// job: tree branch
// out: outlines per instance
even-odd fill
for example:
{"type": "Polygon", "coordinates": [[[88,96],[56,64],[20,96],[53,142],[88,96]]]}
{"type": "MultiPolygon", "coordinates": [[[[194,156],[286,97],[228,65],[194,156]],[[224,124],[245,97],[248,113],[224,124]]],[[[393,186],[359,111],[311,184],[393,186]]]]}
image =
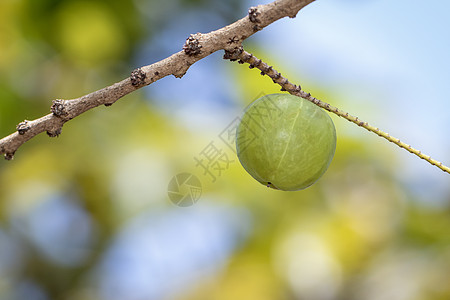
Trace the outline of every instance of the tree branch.
{"type": "Polygon", "coordinates": [[[0,154],[4,154],[6,160],[11,160],[19,147],[24,143],[40,133],[45,131],[51,137],[59,136],[64,123],[93,108],[102,105],[109,106],[124,96],[142,87],[150,84],[164,77],[171,75],[180,78],[184,75],[192,64],[219,50],[232,51],[240,47],[243,41],[258,31],[278,20],[287,16],[293,18],[297,15],[298,11],[315,0],[277,0],[271,3],[250,8],[247,16],[223,28],[204,34],[199,33],[190,35],[182,50],[165,59],[150,65],[134,70],[128,78],[112,85],[78,98],[70,100],[54,100],[51,109],[52,113],[35,120],[29,121],[25,120],[17,125],[17,131],[0,140],[0,154]]]}

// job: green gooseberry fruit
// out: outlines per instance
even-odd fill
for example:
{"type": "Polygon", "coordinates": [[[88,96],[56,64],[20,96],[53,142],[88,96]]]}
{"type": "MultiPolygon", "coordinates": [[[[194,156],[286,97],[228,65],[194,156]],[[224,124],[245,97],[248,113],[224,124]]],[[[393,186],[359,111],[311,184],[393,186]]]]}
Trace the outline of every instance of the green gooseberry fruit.
{"type": "Polygon", "coordinates": [[[334,125],[331,119],[325,111],[314,104],[302,98],[287,94],[270,94],[262,97],[253,102],[245,111],[237,129],[236,144],[238,157],[245,170],[254,178],[262,184],[275,189],[290,191],[301,190],[315,183],[326,171],[334,156],[336,145],[336,133],[334,125]]]}

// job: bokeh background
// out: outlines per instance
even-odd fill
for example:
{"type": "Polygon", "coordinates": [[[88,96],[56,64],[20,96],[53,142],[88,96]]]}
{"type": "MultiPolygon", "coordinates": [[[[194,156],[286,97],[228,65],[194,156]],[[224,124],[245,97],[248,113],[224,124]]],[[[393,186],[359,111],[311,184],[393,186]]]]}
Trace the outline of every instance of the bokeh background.
{"type": "MultiPolygon", "coordinates": [[[[449,175],[353,124],[332,116],[339,134],[336,155],[327,173],[314,186],[299,192],[276,192],[257,183],[241,167],[232,147],[222,139],[244,108],[259,96],[280,91],[268,78],[260,76],[258,71],[221,59],[223,53],[216,53],[193,65],[183,79],[166,78],[125,97],[110,107],[99,107],[64,125],[61,137],[50,139],[43,133],[21,147],[13,161],[0,161],[0,299],[132,300],[157,299],[300,299],[315,300],[354,299],[437,300],[450,299],[450,179],[449,175]],[[201,199],[193,206],[181,208],[168,201],[167,186],[173,176],[184,171],[196,175],[202,183],[201,199]],[[204,170],[196,162],[212,144],[230,160],[221,170],[204,170]]],[[[295,19],[282,19],[247,40],[244,46],[315,96],[349,112],[407,142],[448,165],[450,161],[449,112],[450,51],[448,1],[319,0],[303,9],[295,19]]],[[[217,29],[245,16],[248,7],[270,1],[176,0],[0,0],[0,136],[11,134],[20,121],[34,119],[48,113],[52,98],[72,99],[126,78],[134,68],[155,62],[180,50],[189,34],[217,29]]]]}

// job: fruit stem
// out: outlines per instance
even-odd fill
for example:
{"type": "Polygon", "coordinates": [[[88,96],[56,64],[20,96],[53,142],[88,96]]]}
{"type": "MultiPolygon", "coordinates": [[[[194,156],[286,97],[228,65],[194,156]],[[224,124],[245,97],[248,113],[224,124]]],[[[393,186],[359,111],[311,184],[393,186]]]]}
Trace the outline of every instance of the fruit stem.
{"type": "Polygon", "coordinates": [[[288,79],[284,77],[278,72],[270,66],[263,62],[252,54],[246,51],[242,48],[238,48],[233,52],[227,52],[227,57],[232,61],[239,60],[239,64],[248,63],[250,68],[256,68],[260,70],[262,75],[268,75],[273,81],[281,86],[281,91],[286,91],[293,95],[303,98],[326,110],[346,119],[347,120],[391,142],[435,166],[445,172],[450,174],[450,168],[444,165],[440,162],[432,158],[428,155],[423,154],[420,150],[414,148],[410,145],[403,142],[399,139],[391,136],[387,133],[361,120],[357,117],[352,115],[314,97],[309,93],[303,91],[299,85],[292,84],[288,79]]]}

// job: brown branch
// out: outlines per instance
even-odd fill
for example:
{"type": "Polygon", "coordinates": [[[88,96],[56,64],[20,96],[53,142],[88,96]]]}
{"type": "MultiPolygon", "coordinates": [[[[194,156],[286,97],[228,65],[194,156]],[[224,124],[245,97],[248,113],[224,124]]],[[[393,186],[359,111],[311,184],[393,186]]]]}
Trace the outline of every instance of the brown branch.
{"type": "Polygon", "coordinates": [[[84,96],[70,100],[54,100],[51,109],[52,113],[35,120],[29,121],[25,120],[17,125],[16,132],[0,140],[0,152],[8,160],[12,159],[17,149],[24,143],[38,134],[45,131],[51,137],[59,136],[64,123],[93,108],[102,105],[109,106],[124,96],[142,87],[150,84],[164,77],[171,75],[180,78],[184,75],[192,64],[219,50],[232,51],[240,47],[242,42],[253,34],[274,22],[287,16],[293,18],[297,15],[299,10],[315,0],[277,0],[271,3],[250,8],[247,16],[223,28],[204,34],[199,33],[190,35],[182,50],[165,59],[150,65],[139,68],[133,71],[130,77],[112,85],[84,96]]]}

